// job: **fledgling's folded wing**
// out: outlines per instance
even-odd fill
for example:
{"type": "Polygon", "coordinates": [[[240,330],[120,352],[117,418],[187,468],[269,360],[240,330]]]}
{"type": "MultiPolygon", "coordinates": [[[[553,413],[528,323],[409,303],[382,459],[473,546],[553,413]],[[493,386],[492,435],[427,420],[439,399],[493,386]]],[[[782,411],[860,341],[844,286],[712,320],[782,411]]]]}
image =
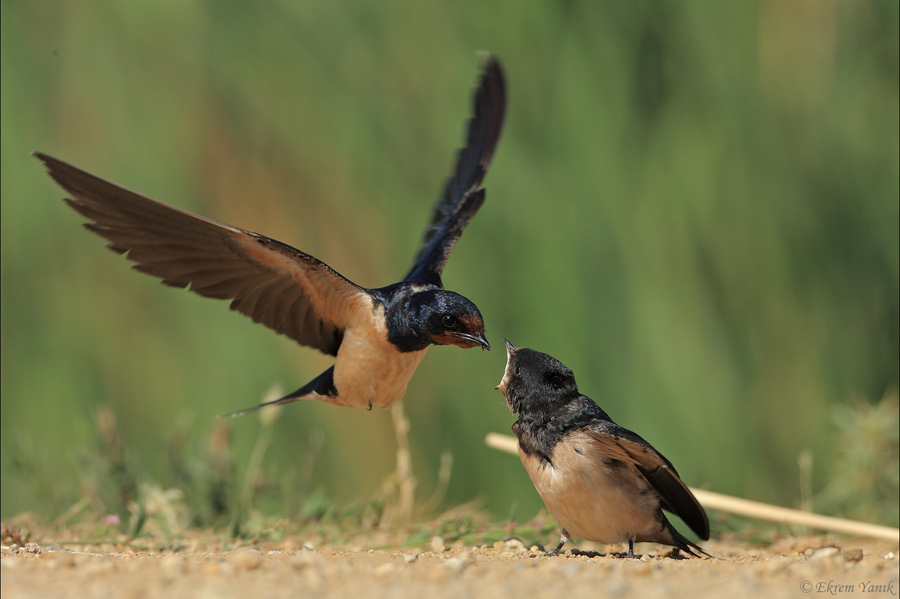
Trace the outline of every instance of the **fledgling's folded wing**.
{"type": "Polygon", "coordinates": [[[473,100],[473,115],[469,121],[465,146],[458,151],[455,170],[447,182],[441,199],[436,206],[432,221],[425,234],[423,243],[412,268],[404,280],[441,284],[441,275],[452,249],[470,220],[484,202],[485,194],[482,183],[498,143],[504,119],[506,102],[505,87],[502,69],[496,57],[490,56],[484,66],[482,76],[473,100]]]}
{"type": "Polygon", "coordinates": [[[705,540],[709,539],[709,522],[705,511],[686,485],[682,481],[671,463],[640,436],[611,422],[594,424],[589,430],[589,434],[599,443],[607,448],[614,444],[622,449],[622,455],[628,458],[659,494],[662,507],[681,518],[698,536],[705,540]]]}
{"type": "Polygon", "coordinates": [[[46,166],[51,177],[73,197],[65,199],[69,205],[88,219],[87,229],[109,240],[108,248],[138,263],[132,268],[160,278],[167,285],[183,288],[207,297],[232,300],[230,307],[260,323],[305,345],[335,356],[344,332],[358,309],[371,308],[371,298],[368,292],[342,276],[320,260],[273,239],[206,218],[135,193],[47,155],[34,153],[46,166]]]}

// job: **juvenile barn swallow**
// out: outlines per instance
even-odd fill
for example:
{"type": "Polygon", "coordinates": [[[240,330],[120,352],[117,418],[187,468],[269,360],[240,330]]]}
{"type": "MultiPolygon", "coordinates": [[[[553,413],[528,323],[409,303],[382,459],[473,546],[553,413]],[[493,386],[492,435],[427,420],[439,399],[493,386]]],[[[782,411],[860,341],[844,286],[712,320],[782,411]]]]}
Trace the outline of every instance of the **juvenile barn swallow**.
{"type": "Polygon", "coordinates": [[[706,513],[668,460],[637,434],[616,424],[593,400],[579,392],[573,372],[552,356],[527,348],[517,348],[507,340],[507,366],[498,388],[503,394],[511,411],[519,416],[511,428],[518,440],[520,458],[546,507],[561,527],[561,540],[550,555],[557,555],[571,536],[607,544],[628,542],[628,557],[634,557],[633,542],[654,542],[674,546],[694,556],[710,555],[677,531],[663,514],[664,509],[678,516],[702,539],[709,539],[709,526],[706,513]]]}
{"type": "Polygon", "coordinates": [[[165,285],[188,289],[203,296],[231,300],[230,308],[300,343],[337,357],[333,366],[293,393],[250,409],[304,399],[316,399],[337,405],[357,407],[391,406],[401,399],[414,372],[430,344],[490,349],[479,308],[469,299],[443,288],[441,275],[455,243],[486,197],[482,183],[500,137],[506,105],[504,77],[498,59],[490,57],[484,66],[474,98],[465,146],[458,151],[455,169],[447,181],[414,264],[401,282],[373,289],[358,286],[315,257],[268,237],[200,216],[138,194],[44,154],[36,153],[54,180],[72,195],[65,201],[90,221],[83,226],[109,241],[108,248],[137,263],[134,269],[161,278],[165,285]]]}

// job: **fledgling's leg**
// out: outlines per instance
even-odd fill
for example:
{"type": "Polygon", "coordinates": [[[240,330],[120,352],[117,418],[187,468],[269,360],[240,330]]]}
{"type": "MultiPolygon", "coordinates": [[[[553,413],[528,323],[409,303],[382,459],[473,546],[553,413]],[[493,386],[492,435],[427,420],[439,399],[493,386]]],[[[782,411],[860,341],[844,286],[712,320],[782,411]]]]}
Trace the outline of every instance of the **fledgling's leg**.
{"type": "Polygon", "coordinates": [[[551,556],[556,556],[560,554],[560,551],[564,545],[570,538],[568,533],[565,529],[561,529],[561,534],[559,543],[554,550],[547,554],[551,556]]]}
{"type": "Polygon", "coordinates": [[[635,558],[636,556],[633,549],[634,543],[634,539],[630,538],[628,542],[629,546],[628,550],[627,557],[631,558],[635,558]]]}

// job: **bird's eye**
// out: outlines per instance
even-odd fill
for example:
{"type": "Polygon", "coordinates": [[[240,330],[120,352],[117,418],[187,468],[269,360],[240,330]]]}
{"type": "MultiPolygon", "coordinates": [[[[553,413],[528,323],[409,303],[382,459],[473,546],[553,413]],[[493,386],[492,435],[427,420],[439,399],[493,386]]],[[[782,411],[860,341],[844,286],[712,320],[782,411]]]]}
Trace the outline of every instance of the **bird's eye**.
{"type": "Polygon", "coordinates": [[[458,322],[456,317],[449,315],[444,315],[442,318],[442,323],[446,328],[451,329],[456,327],[458,322]]]}

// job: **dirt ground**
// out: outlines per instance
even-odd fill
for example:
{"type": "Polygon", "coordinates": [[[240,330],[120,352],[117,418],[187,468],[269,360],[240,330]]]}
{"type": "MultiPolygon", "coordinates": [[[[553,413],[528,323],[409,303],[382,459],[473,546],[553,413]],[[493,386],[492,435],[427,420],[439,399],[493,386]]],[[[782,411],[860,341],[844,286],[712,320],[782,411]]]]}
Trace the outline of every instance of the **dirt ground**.
{"type": "Polygon", "coordinates": [[[816,536],[784,539],[764,548],[714,542],[703,545],[716,559],[673,558],[662,548],[651,544],[635,547],[645,554],[637,560],[575,548],[558,557],[548,557],[537,547],[526,547],[517,538],[481,546],[445,545],[441,538],[432,539],[431,546],[410,549],[378,550],[364,548],[315,547],[299,538],[229,550],[219,542],[196,539],[174,552],[143,552],[107,546],[61,547],[31,545],[2,547],[0,590],[3,598],[129,598],[308,597],[379,597],[429,599],[482,597],[572,598],[585,597],[685,597],[708,598],[759,597],[771,599],[811,596],[886,597],[898,595],[898,548],[895,543],[816,536]]]}

